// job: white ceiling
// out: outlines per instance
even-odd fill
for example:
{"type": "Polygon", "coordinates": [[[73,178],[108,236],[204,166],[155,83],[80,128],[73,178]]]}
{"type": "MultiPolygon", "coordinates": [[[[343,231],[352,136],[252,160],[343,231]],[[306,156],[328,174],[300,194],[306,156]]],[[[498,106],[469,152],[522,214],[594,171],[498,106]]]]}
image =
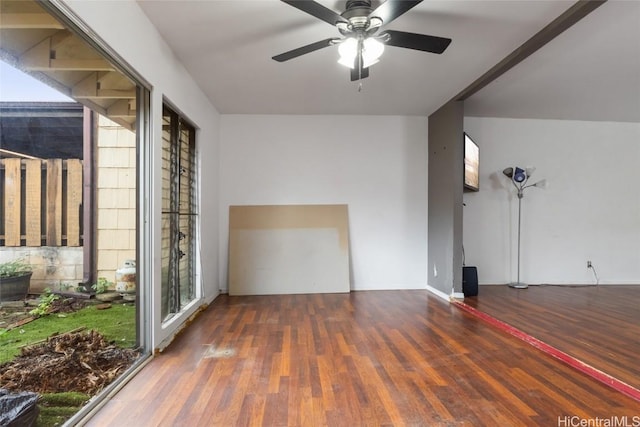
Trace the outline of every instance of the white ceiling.
{"type": "Polygon", "coordinates": [[[609,0],[538,51],[470,98],[465,103],[466,115],[498,117],[608,121],[640,122],[640,1],[615,1],[609,0]]]}
{"type": "MultiPolygon", "coordinates": [[[[371,76],[363,81],[362,91],[358,92],[358,83],[350,82],[348,69],[337,63],[337,47],[329,47],[283,63],[272,61],[272,56],[310,43],[339,35],[336,28],[282,2],[273,0],[159,1],[145,0],[138,3],[220,112],[224,114],[340,114],[429,115],[453,97],[572,5],[573,1],[499,1],[469,0],[425,1],[391,23],[388,28],[398,30],[453,38],[450,47],[441,55],[388,46],[380,62],[370,68],[371,76]]],[[[538,117],[542,113],[560,118],[592,119],[605,109],[609,114],[607,120],[640,121],[640,6],[640,1],[604,5],[534,55],[468,100],[468,112],[475,115],[538,117]],[[599,104],[602,100],[611,101],[617,107],[599,104]]],[[[338,12],[344,11],[345,1],[319,0],[323,5],[338,12]]]]}

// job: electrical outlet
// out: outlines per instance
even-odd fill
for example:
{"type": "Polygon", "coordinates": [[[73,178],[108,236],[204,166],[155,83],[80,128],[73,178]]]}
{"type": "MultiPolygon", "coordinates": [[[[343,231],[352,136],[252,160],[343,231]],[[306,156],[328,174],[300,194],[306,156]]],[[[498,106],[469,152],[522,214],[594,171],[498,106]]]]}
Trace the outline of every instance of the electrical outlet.
{"type": "Polygon", "coordinates": [[[589,260],[587,260],[587,267],[588,269],[592,268],[592,262],[589,260]]]}

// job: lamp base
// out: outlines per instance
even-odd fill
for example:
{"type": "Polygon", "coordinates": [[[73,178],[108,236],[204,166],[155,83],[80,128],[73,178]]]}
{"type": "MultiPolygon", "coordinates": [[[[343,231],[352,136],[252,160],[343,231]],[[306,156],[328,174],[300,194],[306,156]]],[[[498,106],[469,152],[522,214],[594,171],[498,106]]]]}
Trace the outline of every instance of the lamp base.
{"type": "Polygon", "coordinates": [[[517,289],[527,289],[528,287],[528,285],[524,283],[520,282],[514,282],[516,283],[512,283],[508,284],[509,287],[517,289]]]}

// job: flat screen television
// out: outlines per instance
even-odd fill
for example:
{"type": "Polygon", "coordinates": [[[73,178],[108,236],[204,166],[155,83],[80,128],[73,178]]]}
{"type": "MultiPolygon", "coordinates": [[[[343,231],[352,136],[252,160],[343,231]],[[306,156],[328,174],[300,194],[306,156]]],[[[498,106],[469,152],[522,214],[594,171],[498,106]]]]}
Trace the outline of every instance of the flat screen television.
{"type": "Polygon", "coordinates": [[[464,133],[464,187],[465,191],[479,191],[479,147],[467,133],[464,133]]]}

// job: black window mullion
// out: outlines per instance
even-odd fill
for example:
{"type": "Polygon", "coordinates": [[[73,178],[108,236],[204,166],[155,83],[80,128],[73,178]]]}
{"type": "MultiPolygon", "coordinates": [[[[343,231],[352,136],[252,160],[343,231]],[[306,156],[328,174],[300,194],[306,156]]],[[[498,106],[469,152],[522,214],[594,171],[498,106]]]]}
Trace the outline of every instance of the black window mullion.
{"type": "Polygon", "coordinates": [[[180,129],[177,114],[171,112],[170,135],[170,215],[170,246],[169,277],[169,313],[177,313],[180,309],[180,275],[179,270],[180,254],[179,221],[180,191],[180,165],[179,161],[180,155],[180,146],[179,141],[180,129]]]}

